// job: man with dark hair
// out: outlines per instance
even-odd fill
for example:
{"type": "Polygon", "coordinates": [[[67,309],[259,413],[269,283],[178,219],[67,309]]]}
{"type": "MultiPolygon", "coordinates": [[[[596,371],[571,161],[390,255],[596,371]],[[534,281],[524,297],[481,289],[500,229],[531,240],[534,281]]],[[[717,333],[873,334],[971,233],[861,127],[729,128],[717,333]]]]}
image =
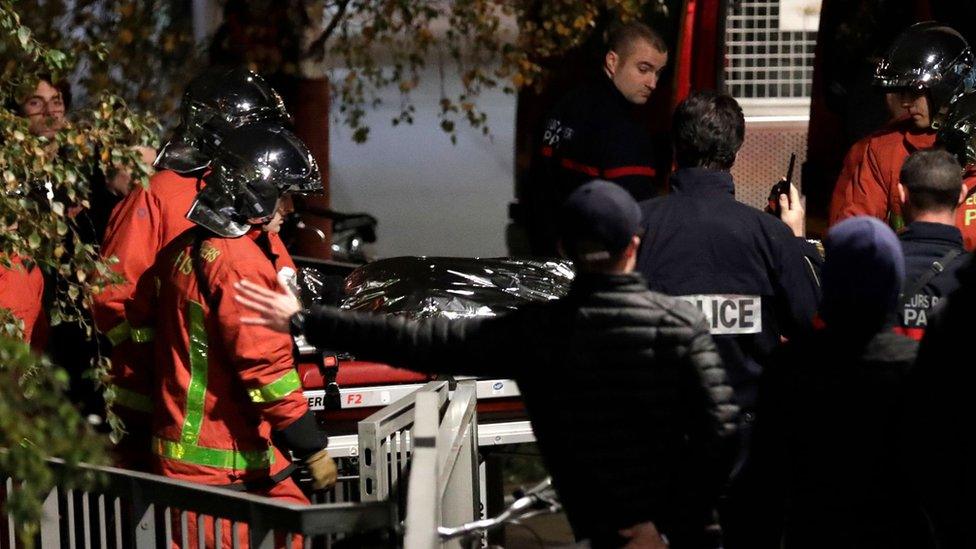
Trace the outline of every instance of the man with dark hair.
{"type": "Polygon", "coordinates": [[[441,317],[412,321],[322,307],[303,312],[294,296],[268,291],[245,281],[238,285],[238,301],[262,315],[243,322],[304,333],[311,344],[344,348],[363,358],[421,371],[509,377],[518,382],[545,460],[577,538],[589,538],[593,547],[665,547],[660,534],[667,536],[672,547],[708,548],[706,529],[727,470],[738,411],[701,315],[688,304],[647,290],[645,282],[633,269],[640,240],[640,209],[627,192],[613,183],[597,180],[582,186],[571,194],[558,214],[562,248],[576,263],[578,272],[567,296],[557,301],[528,305],[504,316],[451,320],[441,317]],[[580,405],[581,390],[594,406],[580,405]]]}
{"type": "Polygon", "coordinates": [[[610,38],[601,74],[561,99],[546,118],[533,165],[532,179],[528,185],[526,214],[532,252],[538,255],[556,255],[555,213],[562,202],[575,188],[595,178],[611,181],[625,187],[638,201],[653,196],[657,168],[652,157],[652,146],[646,130],[633,116],[633,106],[645,104],[658,84],[659,78],[668,61],[668,46],[658,33],[642,23],[632,22],[617,27],[610,38]]]}
{"type": "MultiPolygon", "coordinates": [[[[677,168],[670,178],[672,194],[642,203],[644,236],[636,268],[644,275],[651,289],[695,304],[705,315],[743,412],[742,434],[746,441],[754,410],[759,375],[766,361],[783,337],[792,337],[810,329],[820,295],[815,271],[821,260],[815,248],[803,239],[804,221],[800,196],[795,187],[780,197],[781,219],[736,201],[731,169],[744,136],[744,117],[738,104],[730,95],[698,91],[677,106],[671,127],[677,168]]],[[[730,504],[723,519],[728,547],[748,547],[735,544],[735,506],[730,504]]],[[[746,461],[744,452],[739,465],[746,461]]]]}
{"type": "Polygon", "coordinates": [[[915,151],[902,166],[898,188],[904,216],[909,223],[899,237],[903,245],[906,267],[906,280],[898,310],[898,331],[917,340],[921,340],[930,313],[937,303],[958,287],[956,272],[967,258],[963,245],[962,232],[955,225],[957,208],[966,198],[967,190],[962,181],[962,168],[952,154],[943,150],[915,151]]]}

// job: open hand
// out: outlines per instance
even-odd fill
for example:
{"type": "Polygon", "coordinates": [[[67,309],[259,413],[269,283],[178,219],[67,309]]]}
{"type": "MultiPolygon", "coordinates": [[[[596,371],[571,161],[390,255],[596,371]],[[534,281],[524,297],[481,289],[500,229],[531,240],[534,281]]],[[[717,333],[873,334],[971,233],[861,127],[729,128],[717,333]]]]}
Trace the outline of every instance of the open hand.
{"type": "Polygon", "coordinates": [[[235,301],[259,315],[258,317],[241,317],[241,323],[246,324],[264,326],[279,332],[288,333],[291,316],[300,311],[302,307],[295,295],[286,287],[279,293],[253,283],[245,279],[235,283],[234,287],[238,292],[234,297],[235,301]]]}

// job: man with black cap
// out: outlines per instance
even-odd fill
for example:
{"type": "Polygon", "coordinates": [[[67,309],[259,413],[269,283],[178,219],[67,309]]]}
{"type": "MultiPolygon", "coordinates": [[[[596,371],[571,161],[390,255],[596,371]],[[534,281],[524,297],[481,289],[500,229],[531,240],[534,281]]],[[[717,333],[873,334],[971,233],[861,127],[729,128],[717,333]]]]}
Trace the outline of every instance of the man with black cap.
{"type": "Polygon", "coordinates": [[[610,182],[595,180],[574,191],[559,212],[560,247],[576,264],[578,273],[567,296],[554,302],[529,305],[503,316],[452,321],[442,317],[414,321],[320,307],[302,312],[293,295],[268,291],[246,281],[239,283],[237,301],[261,314],[243,322],[305,334],[310,342],[322,347],[339,346],[365,359],[428,372],[510,377],[519,383],[543,456],[577,537],[590,539],[593,547],[664,547],[663,534],[673,547],[704,547],[715,498],[723,482],[738,415],[721,364],[701,315],[686,303],[649,291],[640,275],[633,272],[639,242],[640,209],[626,190],[610,182]]]}

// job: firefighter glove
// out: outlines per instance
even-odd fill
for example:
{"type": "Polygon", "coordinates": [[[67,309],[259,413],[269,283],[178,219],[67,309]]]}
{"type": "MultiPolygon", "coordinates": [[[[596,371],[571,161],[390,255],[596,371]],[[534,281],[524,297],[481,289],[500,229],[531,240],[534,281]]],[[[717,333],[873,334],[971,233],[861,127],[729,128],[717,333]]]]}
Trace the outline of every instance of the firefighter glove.
{"type": "Polygon", "coordinates": [[[326,449],[323,449],[306,458],[305,461],[313,480],[313,487],[316,491],[328,488],[332,486],[336,483],[338,474],[337,467],[334,461],[329,455],[326,449]]]}

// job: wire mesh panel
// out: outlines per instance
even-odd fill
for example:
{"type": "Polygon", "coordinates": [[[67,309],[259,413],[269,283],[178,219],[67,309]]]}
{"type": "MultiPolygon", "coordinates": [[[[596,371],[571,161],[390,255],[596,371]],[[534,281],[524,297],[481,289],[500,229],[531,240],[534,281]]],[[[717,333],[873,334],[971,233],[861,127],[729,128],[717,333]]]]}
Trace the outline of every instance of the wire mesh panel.
{"type": "Polygon", "coordinates": [[[786,175],[790,153],[796,153],[797,161],[792,180],[802,192],[801,165],[806,160],[807,138],[807,122],[796,122],[794,123],[769,123],[765,124],[753,123],[747,124],[745,139],[732,169],[736,190],[736,200],[761,209],[766,206],[767,199],[773,184],[786,175]]]}
{"type": "MultiPolygon", "coordinates": [[[[781,11],[787,3],[792,8],[796,0],[741,0],[731,4],[726,29],[726,58],[725,82],[727,91],[737,99],[798,99],[809,98],[811,94],[816,31],[790,26],[781,25],[781,11]]],[[[807,17],[818,17],[819,1],[808,1],[796,7],[803,13],[808,13],[807,17]]]]}

